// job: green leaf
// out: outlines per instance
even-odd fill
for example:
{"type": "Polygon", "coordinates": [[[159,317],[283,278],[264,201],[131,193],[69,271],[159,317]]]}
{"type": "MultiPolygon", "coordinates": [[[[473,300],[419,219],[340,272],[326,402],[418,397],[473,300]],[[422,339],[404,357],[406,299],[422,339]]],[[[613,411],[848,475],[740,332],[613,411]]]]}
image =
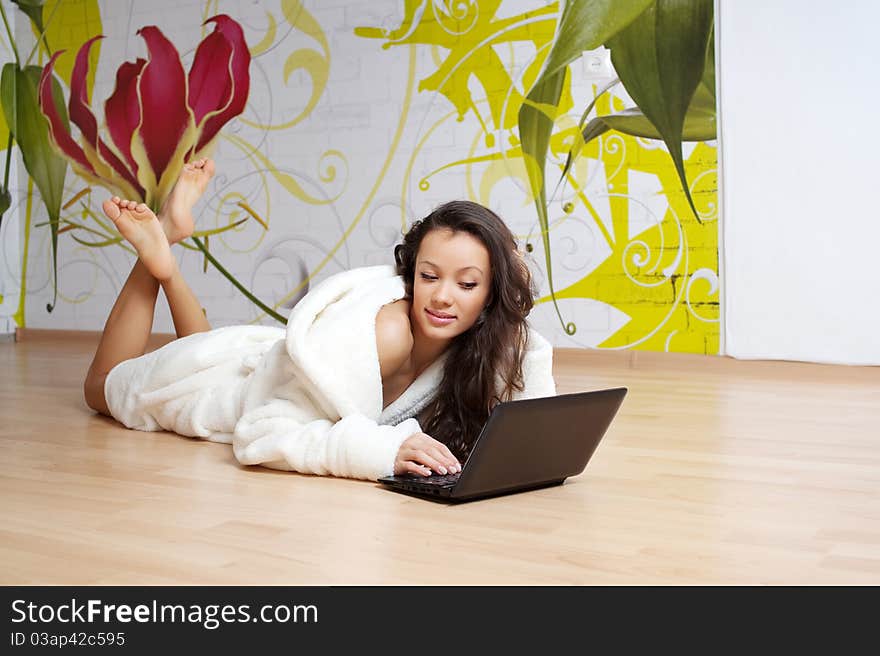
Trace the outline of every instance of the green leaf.
{"type": "MultiPolygon", "coordinates": [[[[546,207],[546,192],[544,183],[546,155],[555,118],[555,109],[558,105],[567,72],[566,67],[549,76],[540,76],[539,80],[532,88],[520,108],[518,116],[519,131],[523,157],[541,228],[541,234],[544,247],[548,281],[552,293],[553,289],[552,267],[549,238],[549,223],[546,207]]],[[[565,324],[556,305],[557,313],[568,334],[573,334],[576,329],[573,324],[565,324]]]]}
{"type": "MultiPolygon", "coordinates": [[[[600,117],[596,119],[607,127],[632,136],[653,139],[663,139],[657,130],[638,108],[632,108],[616,114],[600,117]]],[[[705,141],[714,139],[716,135],[714,116],[710,115],[695,114],[687,117],[684,124],[682,141],[705,141]]]]}
{"type": "Polygon", "coordinates": [[[704,72],[709,38],[713,23],[713,0],[658,0],[626,28],[614,36],[607,44],[611,51],[612,62],[625,88],[643,114],[658,131],[670,152],[687,198],[695,215],[699,218],[691,197],[685,173],[681,146],[686,113],[704,72]]]}
{"type": "Polygon", "coordinates": [[[118,243],[122,241],[123,237],[117,237],[108,239],[101,241],[96,242],[92,242],[85,240],[79,238],[74,235],[71,235],[71,238],[75,241],[83,245],[90,247],[104,247],[118,243]]]}
{"type": "Polygon", "coordinates": [[[208,230],[196,231],[192,232],[192,236],[197,237],[207,237],[222,233],[234,228],[246,222],[249,217],[246,217],[230,224],[217,228],[208,230]]]}
{"type": "Polygon", "coordinates": [[[2,219],[2,216],[11,205],[11,196],[8,190],[4,188],[0,188],[0,219],[2,219]]]}
{"type": "Polygon", "coordinates": [[[709,36],[708,43],[706,60],[702,79],[700,85],[697,90],[697,94],[702,90],[711,95],[714,104],[716,96],[715,73],[715,60],[714,56],[715,50],[715,39],[714,20],[713,26],[709,36]]]}
{"type": "MultiPolygon", "coordinates": [[[[584,132],[584,139],[578,139],[569,151],[566,160],[557,188],[565,178],[581,150],[588,142],[586,139],[586,132],[584,132]]],[[[583,132],[588,115],[591,111],[600,97],[618,83],[619,79],[615,78],[599,90],[583,112],[578,124],[578,130],[583,132]]]]}
{"type": "Polygon", "coordinates": [[[576,327],[563,321],[556,302],[553,286],[548,217],[546,208],[545,165],[549,144],[568,64],[581,56],[584,51],[595,49],[633,21],[652,4],[652,0],[569,0],[565,5],[551,52],[541,73],[528,93],[519,111],[518,120],[523,157],[542,232],[548,279],[554,305],[567,334],[574,334],[576,327]]]}
{"type": "Polygon", "coordinates": [[[267,314],[271,316],[286,326],[287,321],[284,317],[263,303],[250,292],[211,255],[207,248],[207,243],[203,244],[196,236],[190,237],[204,255],[206,259],[212,263],[218,270],[224,276],[252,302],[267,314]]]}
{"type": "MultiPolygon", "coordinates": [[[[593,117],[582,129],[581,136],[569,152],[564,169],[560,177],[560,184],[584,147],[592,141],[610,130],[614,130],[631,136],[662,140],[660,133],[638,108],[633,107],[614,114],[593,117]]],[[[715,100],[701,84],[695,93],[684,122],[682,141],[706,141],[716,139],[716,125],[715,100]]],[[[595,98],[588,108],[587,114],[595,102],[595,98]]]]}
{"type": "Polygon", "coordinates": [[[612,129],[607,123],[602,120],[603,117],[597,117],[589,122],[584,128],[582,135],[582,142],[584,146],[593,140],[612,129]]]}
{"type": "Polygon", "coordinates": [[[11,0],[23,12],[29,17],[38,33],[42,33],[44,29],[42,19],[44,0],[11,0]]]}
{"type": "MultiPolygon", "coordinates": [[[[581,144],[585,145],[597,137],[611,129],[633,136],[652,139],[663,139],[657,129],[638,108],[630,108],[617,113],[596,117],[589,122],[583,129],[581,144]]],[[[695,94],[685,118],[682,135],[682,141],[708,141],[716,138],[716,119],[714,98],[701,85],[695,94]]],[[[574,148],[571,153],[576,157],[574,148]]]]}
{"type": "Polygon", "coordinates": [[[17,66],[11,62],[5,64],[0,75],[0,101],[6,121],[7,126],[11,134],[15,135],[15,123],[17,115],[16,106],[16,80],[17,66]]]}
{"type": "MultiPolygon", "coordinates": [[[[0,103],[0,149],[6,150],[5,157],[5,165],[3,171],[2,183],[0,183],[0,225],[2,225],[2,219],[4,214],[11,205],[11,196],[7,188],[8,182],[8,175],[11,163],[13,147],[13,135],[8,126],[8,122],[5,117],[5,110],[2,109],[3,103],[0,103]]],[[[2,79],[0,79],[0,94],[2,94],[2,79]]],[[[4,69],[8,66],[15,67],[12,63],[4,65],[4,69]]]]}
{"type": "MultiPolygon", "coordinates": [[[[51,222],[55,298],[47,309],[52,310],[57,299],[57,235],[67,163],[65,159],[56,154],[49,140],[49,130],[47,122],[39,108],[38,89],[42,68],[38,66],[29,66],[22,70],[13,64],[6,64],[0,76],[0,101],[13,135],[20,148],[24,165],[29,175],[37,186],[51,222]]],[[[53,98],[64,123],[68,124],[67,114],[60,85],[53,76],[52,82],[53,98]]]]}
{"type": "Polygon", "coordinates": [[[0,108],[0,153],[7,149],[7,147],[11,145],[9,141],[10,133],[8,126],[8,121],[6,120],[4,111],[0,108]]]}

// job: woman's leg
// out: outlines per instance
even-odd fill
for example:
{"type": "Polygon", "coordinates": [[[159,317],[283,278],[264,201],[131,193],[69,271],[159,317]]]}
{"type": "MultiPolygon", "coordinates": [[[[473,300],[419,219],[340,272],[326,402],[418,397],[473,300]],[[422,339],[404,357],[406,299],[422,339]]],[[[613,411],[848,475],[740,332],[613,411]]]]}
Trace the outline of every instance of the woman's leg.
{"type": "MultiPolygon", "coordinates": [[[[185,165],[172,192],[160,212],[159,218],[169,242],[173,244],[192,235],[194,227],[192,208],[203,194],[214,173],[214,162],[209,159],[202,159],[194,163],[185,165]]],[[[194,333],[212,330],[201,305],[184,279],[175,259],[172,264],[171,276],[159,280],[169,305],[177,337],[181,338],[194,333]]]]}
{"type": "Polygon", "coordinates": [[[211,327],[208,321],[200,303],[183,277],[175,260],[173,267],[173,271],[170,277],[160,282],[168,302],[176,332],[177,338],[184,337],[194,333],[209,331],[211,327]]]}
{"type": "Polygon", "coordinates": [[[183,278],[176,261],[170,253],[170,246],[191,235],[193,230],[192,207],[204,191],[215,169],[212,160],[201,160],[185,166],[173,191],[158,218],[143,204],[120,200],[117,196],[104,204],[104,211],[115,223],[125,238],[135,246],[139,256],[108,318],[97,350],[87,374],[84,386],[84,394],[87,405],[101,414],[110,415],[104,394],[104,382],[109,371],[118,363],[144,354],[151,331],[159,285],[164,289],[178,338],[197,332],[211,330],[200,304],[183,278]]]}
{"type": "Polygon", "coordinates": [[[104,382],[107,374],[115,365],[124,360],[139,356],[144,353],[148,339],[151,333],[159,284],[139,257],[136,262],[108,317],[97,350],[87,374],[84,386],[84,394],[87,405],[101,414],[110,415],[104,395],[104,382]]]}

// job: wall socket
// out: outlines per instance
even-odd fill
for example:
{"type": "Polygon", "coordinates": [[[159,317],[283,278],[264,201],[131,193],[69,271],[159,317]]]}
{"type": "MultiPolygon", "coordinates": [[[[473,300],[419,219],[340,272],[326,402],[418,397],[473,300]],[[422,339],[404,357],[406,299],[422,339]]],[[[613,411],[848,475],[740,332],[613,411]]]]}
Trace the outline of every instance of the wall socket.
{"type": "Polygon", "coordinates": [[[602,45],[599,48],[584,52],[581,59],[583,74],[587,79],[606,79],[615,77],[615,73],[611,62],[610,51],[602,45]]]}

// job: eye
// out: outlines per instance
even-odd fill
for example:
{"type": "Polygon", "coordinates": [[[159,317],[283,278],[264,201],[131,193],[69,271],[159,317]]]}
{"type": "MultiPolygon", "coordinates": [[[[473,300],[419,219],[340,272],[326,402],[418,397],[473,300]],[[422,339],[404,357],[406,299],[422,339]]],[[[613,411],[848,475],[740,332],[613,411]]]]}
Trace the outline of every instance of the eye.
{"type": "MultiPolygon", "coordinates": [[[[467,291],[473,290],[479,283],[461,283],[460,286],[467,291]]],[[[420,276],[423,280],[429,281],[433,281],[437,280],[436,276],[432,276],[423,272],[420,276]]]]}

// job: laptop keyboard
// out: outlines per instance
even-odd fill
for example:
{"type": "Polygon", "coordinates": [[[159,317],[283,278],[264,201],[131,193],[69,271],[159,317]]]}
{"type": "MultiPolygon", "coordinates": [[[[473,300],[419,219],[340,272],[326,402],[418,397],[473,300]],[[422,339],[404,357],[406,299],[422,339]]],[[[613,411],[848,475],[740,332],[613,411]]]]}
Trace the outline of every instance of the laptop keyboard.
{"type": "Polygon", "coordinates": [[[434,475],[426,477],[419,475],[406,475],[406,483],[411,483],[433,487],[452,487],[457,483],[460,477],[460,473],[455,474],[439,475],[434,475]]]}

